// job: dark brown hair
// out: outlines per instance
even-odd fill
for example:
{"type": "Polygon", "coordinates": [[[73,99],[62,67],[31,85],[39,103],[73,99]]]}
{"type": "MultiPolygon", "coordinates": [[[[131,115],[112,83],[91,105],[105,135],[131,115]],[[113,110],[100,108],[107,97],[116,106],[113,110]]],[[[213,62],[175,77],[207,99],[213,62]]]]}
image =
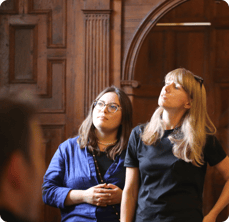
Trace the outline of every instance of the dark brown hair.
{"type": "MultiPolygon", "coordinates": [[[[122,108],[122,118],[121,123],[118,130],[117,141],[115,145],[108,147],[107,147],[106,151],[108,157],[114,160],[114,159],[116,155],[120,155],[123,150],[126,149],[129,137],[132,127],[132,107],[131,102],[129,98],[125,93],[124,91],[114,86],[112,86],[105,89],[97,96],[96,100],[98,100],[105,94],[109,92],[113,92],[116,93],[119,99],[120,105],[122,108]]],[[[78,132],[79,136],[78,143],[79,141],[80,148],[85,148],[87,145],[90,151],[94,150],[97,153],[99,153],[99,149],[97,145],[97,138],[95,132],[95,128],[93,124],[93,117],[92,117],[94,106],[94,102],[90,107],[88,115],[81,125],[78,132]]]]}
{"type": "Polygon", "coordinates": [[[0,170],[1,168],[0,176],[2,176],[3,171],[11,157],[13,153],[17,151],[21,152],[24,157],[26,161],[30,162],[31,158],[30,145],[31,134],[31,130],[30,121],[35,118],[36,114],[36,109],[34,105],[29,98],[30,96],[27,94],[21,95],[11,94],[9,95],[2,95],[0,98],[0,139],[1,143],[0,152],[0,170]]]}

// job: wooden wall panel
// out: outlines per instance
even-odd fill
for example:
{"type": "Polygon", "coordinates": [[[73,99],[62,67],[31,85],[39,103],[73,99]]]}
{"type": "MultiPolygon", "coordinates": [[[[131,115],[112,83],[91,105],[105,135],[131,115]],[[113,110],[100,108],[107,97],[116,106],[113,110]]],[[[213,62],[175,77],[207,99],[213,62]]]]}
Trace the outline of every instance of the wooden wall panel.
{"type": "MultiPolygon", "coordinates": [[[[5,39],[9,38],[9,49],[3,46],[3,50],[6,57],[9,55],[10,59],[1,71],[6,74],[1,76],[4,78],[1,82],[5,87],[8,81],[8,86],[13,89],[20,88],[20,89],[27,88],[31,89],[37,93],[40,97],[41,112],[65,112],[65,89],[66,67],[65,63],[66,57],[66,51],[62,48],[66,46],[66,32],[62,31],[62,43],[55,44],[49,40],[54,38],[50,34],[52,29],[47,29],[51,27],[46,22],[52,12],[47,10],[32,10],[32,3],[30,0],[28,7],[34,15],[26,14],[23,16],[16,15],[8,16],[4,16],[8,19],[2,20],[5,27],[5,39]],[[27,82],[27,87],[22,85],[27,82]],[[8,70],[10,74],[8,78],[7,74],[8,70]]],[[[66,19],[63,19],[63,24],[66,24],[66,19]]],[[[61,2],[62,4],[66,4],[66,0],[61,2]]],[[[66,25],[63,25],[63,30],[65,30],[66,25]]],[[[8,14],[7,10],[3,13],[8,14]]]]}
{"type": "Polygon", "coordinates": [[[65,137],[65,126],[63,125],[48,125],[43,124],[41,125],[43,130],[45,148],[46,152],[45,151],[46,168],[47,168],[51,159],[61,143],[62,143],[65,137]]]}
{"type": "Polygon", "coordinates": [[[225,19],[228,20],[227,18],[228,16],[228,3],[227,5],[226,1],[222,1],[224,0],[220,1],[220,3],[215,4],[213,3],[216,1],[212,1],[211,3],[212,5],[214,4],[214,7],[211,8],[214,10],[211,10],[213,16],[219,18],[225,19]]]}
{"type": "MultiPolygon", "coordinates": [[[[154,1],[150,8],[150,3],[147,1],[146,5],[144,5],[143,1],[127,1],[124,19],[127,22],[123,25],[125,31],[123,41],[125,47],[123,53],[124,57],[123,58],[123,67],[122,71],[121,84],[127,89],[129,87],[137,87],[138,83],[135,82],[133,83],[136,64],[139,53],[143,43],[150,30],[155,26],[157,21],[167,12],[179,5],[188,0],[179,0],[163,1],[161,0],[160,2],[154,1]],[[141,21],[135,20],[136,14],[132,12],[131,8],[134,9],[138,8],[142,13],[138,13],[137,17],[141,21]],[[147,11],[147,15],[143,14],[147,11]],[[128,25],[128,21],[130,22],[128,25]]],[[[131,90],[127,90],[131,93],[131,90]]]]}
{"type": "Polygon", "coordinates": [[[159,22],[165,22],[165,23],[173,21],[174,22],[190,22],[199,21],[203,22],[208,21],[211,12],[210,11],[210,6],[212,1],[214,4],[214,0],[210,1],[191,0],[184,3],[179,6],[179,10],[172,10],[165,15],[167,16],[162,17],[159,22]]]}
{"type": "Polygon", "coordinates": [[[110,10],[97,11],[91,10],[83,10],[85,17],[85,109],[84,107],[85,112],[85,116],[87,115],[88,109],[90,105],[95,98],[95,96],[99,94],[105,87],[109,86],[110,82],[109,80],[110,78],[110,10]]]}
{"type": "MultiPolygon", "coordinates": [[[[64,125],[42,125],[44,136],[44,142],[45,150],[46,150],[45,154],[46,170],[50,162],[60,143],[62,143],[65,137],[65,129],[64,125]]],[[[43,203],[41,205],[41,209],[42,215],[40,218],[40,222],[55,222],[60,221],[61,218],[59,209],[48,206],[43,203]]]]}
{"type": "Polygon", "coordinates": [[[110,0],[84,0],[84,3],[83,8],[86,9],[102,10],[109,10],[111,6],[111,4],[110,0]]]}
{"type": "Polygon", "coordinates": [[[1,4],[1,9],[5,11],[3,12],[7,12],[7,14],[15,14],[19,12],[19,1],[9,0],[5,1],[1,4]]]}
{"type": "Polygon", "coordinates": [[[33,0],[29,1],[29,13],[32,14],[47,14],[48,16],[48,28],[47,32],[48,42],[48,47],[51,48],[65,48],[66,46],[66,37],[67,31],[66,33],[67,21],[67,1],[65,0],[42,1],[41,1],[40,1],[33,0]]]}
{"type": "MultiPolygon", "coordinates": [[[[229,70],[229,64],[228,60],[229,56],[229,46],[228,42],[229,36],[229,29],[217,29],[216,32],[216,40],[215,38],[216,44],[216,51],[217,57],[215,57],[215,67],[216,69],[221,71],[226,70],[224,71],[229,70]]],[[[227,76],[226,74],[225,77],[227,76]]]]}
{"type": "Polygon", "coordinates": [[[202,28],[195,27],[191,28],[181,28],[184,30],[179,32],[179,29],[176,33],[176,38],[175,42],[176,48],[174,52],[176,59],[175,64],[174,62],[174,67],[186,67],[186,68],[191,70],[198,75],[204,77],[205,71],[205,62],[208,58],[208,54],[206,49],[205,42],[207,42],[209,33],[209,29],[204,27],[202,28]]]}
{"type": "Polygon", "coordinates": [[[46,84],[47,84],[47,94],[40,99],[40,104],[41,112],[52,113],[65,113],[65,109],[66,109],[65,105],[66,93],[66,64],[65,59],[58,59],[54,58],[52,59],[48,59],[47,70],[47,74],[48,76],[46,84]]]}
{"type": "Polygon", "coordinates": [[[37,25],[11,25],[9,30],[10,32],[10,40],[9,63],[10,61],[9,68],[9,83],[36,83],[37,75],[37,43],[38,45],[37,38],[38,40],[37,25]]]}

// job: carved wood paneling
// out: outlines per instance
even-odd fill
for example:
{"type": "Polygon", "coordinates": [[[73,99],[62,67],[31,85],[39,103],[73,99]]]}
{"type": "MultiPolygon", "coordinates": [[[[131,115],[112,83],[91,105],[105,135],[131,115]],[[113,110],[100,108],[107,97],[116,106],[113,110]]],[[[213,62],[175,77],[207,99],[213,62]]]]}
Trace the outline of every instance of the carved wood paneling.
{"type": "Polygon", "coordinates": [[[47,169],[50,162],[59,145],[60,144],[64,141],[65,137],[65,126],[63,125],[48,125],[44,123],[42,123],[41,126],[43,130],[44,139],[45,149],[46,150],[45,157],[46,169],[47,169]]]}
{"type": "Polygon", "coordinates": [[[10,25],[10,45],[9,58],[10,56],[9,65],[9,83],[36,83],[37,75],[37,53],[38,55],[37,49],[38,41],[37,43],[38,38],[37,27],[36,25],[10,25]]]}
{"type": "Polygon", "coordinates": [[[40,100],[40,107],[42,107],[40,111],[40,112],[45,113],[64,113],[66,104],[65,105],[66,95],[66,60],[64,59],[60,59],[52,58],[54,59],[49,58],[47,62],[47,78],[46,82],[47,86],[47,94],[42,96],[40,100]]]}
{"type": "Polygon", "coordinates": [[[1,4],[0,9],[0,14],[18,14],[19,12],[19,1],[17,0],[8,0],[6,1],[5,1],[1,4]]]}
{"type": "Polygon", "coordinates": [[[28,13],[31,14],[46,14],[48,18],[48,22],[47,37],[48,48],[66,48],[67,22],[67,1],[65,0],[45,1],[42,1],[30,0],[32,1],[28,1],[28,13]]]}
{"type": "Polygon", "coordinates": [[[40,98],[40,112],[49,113],[64,113],[66,109],[65,105],[66,95],[66,22],[66,10],[67,0],[62,0],[49,2],[45,1],[29,1],[11,0],[4,7],[1,12],[1,59],[1,85],[10,89],[17,90],[29,89],[35,91],[40,98]],[[20,14],[13,15],[11,8],[19,7],[15,13],[19,13],[24,12],[20,14]]]}
{"type": "MultiPolygon", "coordinates": [[[[187,1],[188,0],[171,0],[169,1],[161,1],[161,4],[158,4],[157,8],[152,7],[151,11],[149,10],[148,14],[141,20],[137,23],[139,24],[136,28],[136,30],[132,38],[133,39],[130,39],[126,53],[124,56],[124,61],[121,80],[122,80],[122,82],[126,80],[134,80],[134,72],[137,59],[141,46],[150,30],[151,30],[162,16],[172,9],[181,4],[187,1]]],[[[134,18],[133,13],[131,16],[134,18]]],[[[133,19],[132,24],[135,22],[133,19]]]]}
{"type": "MultiPolygon", "coordinates": [[[[50,125],[44,124],[42,126],[44,137],[44,144],[46,152],[45,153],[45,157],[46,169],[47,169],[52,157],[58,148],[59,144],[63,142],[65,138],[65,126],[63,125],[50,125]]],[[[48,206],[43,203],[41,205],[41,215],[44,217],[40,217],[40,222],[55,222],[60,221],[60,217],[61,218],[59,209],[48,206]],[[49,219],[48,221],[46,220],[49,219]]]]}
{"type": "Polygon", "coordinates": [[[92,102],[97,94],[109,85],[110,69],[110,10],[101,10],[97,11],[91,10],[83,10],[85,17],[85,108],[84,106],[85,115],[86,117],[89,106],[92,102]]]}

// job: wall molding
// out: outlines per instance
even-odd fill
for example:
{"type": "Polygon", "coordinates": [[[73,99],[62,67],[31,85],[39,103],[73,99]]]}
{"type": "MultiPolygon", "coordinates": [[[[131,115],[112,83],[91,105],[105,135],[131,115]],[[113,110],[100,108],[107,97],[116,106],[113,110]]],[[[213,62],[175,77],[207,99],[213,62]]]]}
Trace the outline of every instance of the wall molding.
{"type": "Polygon", "coordinates": [[[130,81],[134,80],[134,74],[137,58],[142,45],[146,37],[150,31],[156,24],[158,20],[171,10],[181,4],[189,0],[168,0],[170,1],[165,1],[148,13],[148,14],[139,25],[132,39],[126,55],[125,54],[121,78],[121,85],[125,83],[125,81],[130,81]]]}
{"type": "Polygon", "coordinates": [[[82,10],[84,14],[85,39],[84,45],[85,49],[85,75],[84,87],[85,91],[84,92],[85,96],[84,111],[86,117],[89,108],[96,95],[102,91],[105,87],[109,86],[110,82],[110,18],[111,10],[86,10],[82,10]]]}

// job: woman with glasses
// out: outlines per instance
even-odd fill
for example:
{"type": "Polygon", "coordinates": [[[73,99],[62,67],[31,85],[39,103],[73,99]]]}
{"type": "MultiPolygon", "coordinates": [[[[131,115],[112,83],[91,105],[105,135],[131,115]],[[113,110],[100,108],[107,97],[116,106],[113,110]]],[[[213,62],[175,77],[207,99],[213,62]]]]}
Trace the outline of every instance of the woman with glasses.
{"type": "Polygon", "coordinates": [[[162,89],[158,101],[159,107],[154,113],[149,123],[145,125],[138,126],[134,128],[130,136],[125,159],[126,173],[126,182],[122,197],[121,212],[121,221],[124,222],[193,222],[215,222],[218,214],[229,202],[229,160],[215,136],[216,128],[208,116],[206,108],[206,93],[202,78],[194,75],[189,71],[183,68],[179,68],[168,73],[165,78],[165,85],[162,89]],[[210,212],[203,219],[202,210],[202,197],[205,174],[206,174],[207,163],[214,167],[222,174],[226,181],[223,191],[217,202],[210,212]]]}
{"type": "Polygon", "coordinates": [[[61,221],[73,222],[77,221],[92,222],[92,221],[105,222],[118,222],[120,215],[120,204],[125,178],[124,158],[129,136],[132,128],[132,108],[131,103],[128,97],[122,90],[113,86],[107,88],[101,92],[91,106],[87,117],[80,127],[78,136],[67,140],[60,145],[53,157],[44,177],[43,190],[43,199],[46,204],[60,208],[61,214],[61,221]]]}

